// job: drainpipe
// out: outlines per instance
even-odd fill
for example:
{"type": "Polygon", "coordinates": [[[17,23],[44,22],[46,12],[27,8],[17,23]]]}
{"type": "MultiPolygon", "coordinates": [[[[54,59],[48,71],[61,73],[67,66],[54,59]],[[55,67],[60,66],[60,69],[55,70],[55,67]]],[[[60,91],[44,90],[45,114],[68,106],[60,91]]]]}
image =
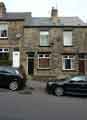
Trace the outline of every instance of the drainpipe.
{"type": "Polygon", "coordinates": [[[85,75],[87,75],[87,61],[86,63],[87,59],[86,54],[85,56],[85,75]]]}
{"type": "MultiPolygon", "coordinates": [[[[85,68],[85,75],[87,75],[87,53],[86,53],[84,59],[85,59],[85,63],[84,66],[85,64],[84,70],[85,68]]],[[[86,49],[87,45],[87,41],[86,43],[87,39],[87,33],[85,33],[85,35],[84,46],[85,52],[87,52],[87,47],[86,49]]]]}
{"type": "MultiPolygon", "coordinates": [[[[78,67],[79,65],[79,48],[78,49],[77,47],[76,52],[78,63],[78,67]]],[[[79,67],[78,68],[79,70],[79,67]]]]}

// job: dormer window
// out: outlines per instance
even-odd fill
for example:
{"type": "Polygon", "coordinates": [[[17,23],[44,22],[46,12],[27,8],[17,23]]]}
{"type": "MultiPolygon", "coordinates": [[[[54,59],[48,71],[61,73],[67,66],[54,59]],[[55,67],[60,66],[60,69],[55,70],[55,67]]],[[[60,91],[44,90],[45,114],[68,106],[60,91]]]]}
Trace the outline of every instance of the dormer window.
{"type": "Polygon", "coordinates": [[[0,38],[8,38],[8,25],[6,24],[0,24],[0,38]]]}

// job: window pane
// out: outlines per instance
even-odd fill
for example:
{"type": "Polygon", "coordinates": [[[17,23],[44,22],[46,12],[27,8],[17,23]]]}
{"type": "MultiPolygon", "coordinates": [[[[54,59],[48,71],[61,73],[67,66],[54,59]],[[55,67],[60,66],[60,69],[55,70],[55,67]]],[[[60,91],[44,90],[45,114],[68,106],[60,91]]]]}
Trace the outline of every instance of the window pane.
{"type": "Polygon", "coordinates": [[[44,58],[40,58],[42,59],[39,59],[39,67],[42,68],[48,68],[49,66],[49,59],[44,58]]]}
{"type": "Polygon", "coordinates": [[[7,31],[6,30],[2,30],[1,33],[1,37],[6,37],[7,35],[7,31]]]}
{"type": "Polygon", "coordinates": [[[39,68],[48,68],[49,67],[49,63],[50,59],[49,58],[49,54],[45,53],[47,54],[43,53],[42,54],[38,54],[38,64],[39,68]]]}
{"type": "Polygon", "coordinates": [[[65,32],[63,33],[64,39],[64,46],[72,46],[72,32],[65,32]]]}
{"type": "Polygon", "coordinates": [[[8,25],[6,24],[0,24],[0,30],[2,30],[6,29],[7,30],[8,29],[8,25]]]}
{"type": "Polygon", "coordinates": [[[2,52],[2,48],[0,48],[0,52],[2,52]]]}
{"type": "Polygon", "coordinates": [[[48,46],[48,32],[40,32],[40,46],[48,46]]]}
{"type": "Polygon", "coordinates": [[[8,25],[6,24],[0,24],[0,37],[7,37],[8,35],[8,25]]]}
{"type": "Polygon", "coordinates": [[[69,70],[67,69],[72,70],[73,69],[74,71],[75,65],[75,61],[74,56],[70,56],[72,55],[68,56],[63,56],[63,69],[69,70]]]}
{"type": "Polygon", "coordinates": [[[43,57],[43,54],[39,54],[39,57],[43,57]]]}
{"type": "Polygon", "coordinates": [[[49,57],[49,54],[45,54],[45,57],[49,57]]]}
{"type": "Polygon", "coordinates": [[[85,80],[85,76],[75,76],[77,77],[73,77],[71,80],[77,81],[81,80],[85,80]]]}
{"type": "Polygon", "coordinates": [[[65,69],[71,69],[71,60],[69,59],[65,59],[65,69]]]}

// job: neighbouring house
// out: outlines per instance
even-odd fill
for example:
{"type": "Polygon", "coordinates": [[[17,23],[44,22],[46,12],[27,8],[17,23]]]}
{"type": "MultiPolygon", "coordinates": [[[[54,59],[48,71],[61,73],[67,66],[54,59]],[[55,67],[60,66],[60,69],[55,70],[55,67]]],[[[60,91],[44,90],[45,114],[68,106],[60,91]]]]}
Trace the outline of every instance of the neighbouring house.
{"type": "Polygon", "coordinates": [[[0,2],[0,65],[10,65],[14,67],[18,67],[21,65],[23,65],[26,71],[27,75],[29,74],[30,75],[35,79],[39,80],[44,79],[42,80],[55,79],[62,78],[68,76],[76,74],[82,74],[87,73],[87,24],[82,21],[79,17],[62,17],[58,16],[58,10],[54,8],[52,8],[50,17],[32,17],[32,13],[30,12],[7,12],[6,9],[4,2],[0,2]]]}

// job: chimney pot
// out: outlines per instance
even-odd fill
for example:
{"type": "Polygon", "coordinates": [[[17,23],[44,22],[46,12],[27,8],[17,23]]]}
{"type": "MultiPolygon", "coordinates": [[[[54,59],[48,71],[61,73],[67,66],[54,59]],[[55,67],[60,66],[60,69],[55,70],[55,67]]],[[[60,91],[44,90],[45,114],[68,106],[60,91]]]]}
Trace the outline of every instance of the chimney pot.
{"type": "Polygon", "coordinates": [[[56,8],[52,7],[51,14],[52,17],[57,17],[58,11],[56,8]]]}

